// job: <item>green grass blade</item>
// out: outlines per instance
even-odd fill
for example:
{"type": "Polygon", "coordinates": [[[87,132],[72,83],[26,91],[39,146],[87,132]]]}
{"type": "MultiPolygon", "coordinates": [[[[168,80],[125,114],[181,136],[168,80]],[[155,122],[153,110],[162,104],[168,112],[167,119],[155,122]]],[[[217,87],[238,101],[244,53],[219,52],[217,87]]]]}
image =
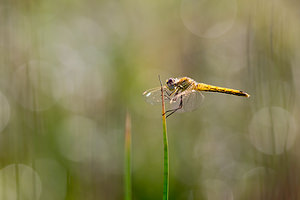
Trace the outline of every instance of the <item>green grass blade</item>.
{"type": "Polygon", "coordinates": [[[168,200],[169,198],[169,153],[168,144],[167,129],[166,120],[165,109],[164,98],[164,93],[163,88],[161,83],[162,108],[162,114],[163,130],[163,134],[164,152],[164,173],[163,190],[163,200],[168,200]]]}
{"type": "Polygon", "coordinates": [[[125,166],[124,164],[125,172],[125,200],[131,200],[132,198],[131,178],[131,118],[129,113],[127,112],[126,116],[125,133],[125,166]]]}

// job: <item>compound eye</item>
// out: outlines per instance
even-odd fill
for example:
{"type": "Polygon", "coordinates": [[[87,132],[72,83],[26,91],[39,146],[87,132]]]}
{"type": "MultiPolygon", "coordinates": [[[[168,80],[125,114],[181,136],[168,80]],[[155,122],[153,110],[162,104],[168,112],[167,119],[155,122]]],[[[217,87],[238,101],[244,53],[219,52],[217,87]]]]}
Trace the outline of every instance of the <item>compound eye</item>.
{"type": "Polygon", "coordinates": [[[171,90],[174,90],[174,86],[175,80],[173,78],[169,78],[171,79],[168,79],[166,83],[167,83],[167,87],[171,90]]]}
{"type": "Polygon", "coordinates": [[[174,79],[173,78],[169,78],[171,79],[168,79],[167,83],[169,84],[173,84],[174,83],[174,79]]]}

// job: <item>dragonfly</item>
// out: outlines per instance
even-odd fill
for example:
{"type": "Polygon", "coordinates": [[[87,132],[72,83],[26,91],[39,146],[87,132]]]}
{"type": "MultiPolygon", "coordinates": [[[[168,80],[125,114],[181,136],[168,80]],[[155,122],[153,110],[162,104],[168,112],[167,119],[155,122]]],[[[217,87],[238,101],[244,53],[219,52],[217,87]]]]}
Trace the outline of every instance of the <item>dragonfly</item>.
{"type": "MultiPolygon", "coordinates": [[[[240,90],[233,89],[211,85],[203,83],[199,83],[188,77],[184,77],[180,78],[171,78],[167,79],[165,85],[163,86],[164,94],[164,100],[166,104],[170,109],[165,112],[167,118],[176,112],[188,112],[193,111],[199,107],[202,103],[204,99],[202,92],[213,92],[222,93],[239,96],[246,97],[250,97],[250,95],[240,90]]],[[[147,103],[154,104],[160,103],[162,101],[161,92],[161,87],[157,87],[145,91],[143,94],[147,103]]]]}

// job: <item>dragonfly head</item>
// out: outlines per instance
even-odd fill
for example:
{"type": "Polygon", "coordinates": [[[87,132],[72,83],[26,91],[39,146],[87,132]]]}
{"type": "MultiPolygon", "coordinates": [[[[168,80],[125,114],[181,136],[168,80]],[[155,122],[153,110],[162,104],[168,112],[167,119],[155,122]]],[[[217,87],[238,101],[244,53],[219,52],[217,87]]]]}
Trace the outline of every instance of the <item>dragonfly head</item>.
{"type": "Polygon", "coordinates": [[[171,91],[175,90],[176,86],[176,80],[174,78],[170,78],[166,80],[166,84],[167,88],[171,91]]]}

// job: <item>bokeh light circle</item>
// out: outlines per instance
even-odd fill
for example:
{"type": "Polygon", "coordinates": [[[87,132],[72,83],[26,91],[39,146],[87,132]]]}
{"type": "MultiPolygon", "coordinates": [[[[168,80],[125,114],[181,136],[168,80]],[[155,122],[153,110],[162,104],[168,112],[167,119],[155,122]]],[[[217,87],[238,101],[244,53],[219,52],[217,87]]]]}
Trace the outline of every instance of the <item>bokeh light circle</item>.
{"type": "Polygon", "coordinates": [[[236,17],[237,11],[237,4],[236,0],[225,0],[221,1],[217,0],[182,0],[181,9],[181,17],[186,28],[194,34],[200,37],[207,38],[216,38],[224,34],[231,29],[234,23],[236,17]]]}
{"type": "Polygon", "coordinates": [[[233,200],[234,198],[232,191],[228,185],[224,181],[216,179],[207,179],[209,180],[205,180],[202,184],[204,191],[205,198],[203,199],[210,200],[233,200]]]}
{"type": "Polygon", "coordinates": [[[13,79],[12,88],[14,99],[23,106],[23,107],[32,111],[41,111],[49,109],[57,100],[57,96],[54,95],[55,89],[53,84],[59,80],[58,74],[54,65],[53,65],[48,62],[40,60],[33,60],[21,66],[15,71],[13,79]]]}
{"type": "Polygon", "coordinates": [[[249,137],[252,144],[257,150],[266,154],[278,154],[276,155],[282,154],[286,150],[290,149],[294,143],[296,136],[296,126],[295,121],[291,114],[283,108],[279,107],[265,107],[255,113],[250,123],[249,128],[249,137]]]}
{"type": "Polygon", "coordinates": [[[88,118],[81,116],[77,115],[73,115],[65,120],[58,136],[57,139],[60,151],[66,158],[72,161],[79,162],[86,162],[94,160],[107,161],[107,146],[104,139],[99,131],[96,123],[92,120],[88,118]]]}
{"type": "Polygon", "coordinates": [[[72,48],[64,45],[59,45],[61,46],[56,46],[56,50],[58,53],[57,57],[61,63],[61,67],[58,76],[61,78],[52,84],[55,89],[54,93],[57,98],[60,98],[59,103],[65,108],[74,112],[84,112],[88,110],[93,110],[99,103],[103,97],[105,93],[106,87],[104,87],[105,83],[103,81],[103,72],[99,66],[91,64],[91,65],[81,56],[83,52],[79,52],[72,48]]]}
{"type": "MultiPolygon", "coordinates": [[[[274,181],[276,177],[276,173],[273,169],[260,166],[258,167],[253,167],[246,171],[243,175],[239,180],[236,191],[238,196],[243,197],[247,196],[250,199],[259,199],[259,196],[261,196],[261,189],[264,188],[268,188],[270,182],[267,181],[274,181]]],[[[239,198],[242,199],[244,198],[239,198]]]]}
{"type": "Polygon", "coordinates": [[[67,174],[66,169],[55,160],[53,159],[37,159],[35,163],[35,168],[39,175],[42,182],[43,187],[43,191],[41,195],[41,199],[46,200],[62,200],[66,198],[67,184],[67,174]]]}
{"type": "Polygon", "coordinates": [[[11,164],[0,170],[0,191],[1,199],[12,200],[17,200],[39,199],[42,191],[42,184],[40,178],[38,174],[34,169],[29,166],[22,164],[11,164]]]}

